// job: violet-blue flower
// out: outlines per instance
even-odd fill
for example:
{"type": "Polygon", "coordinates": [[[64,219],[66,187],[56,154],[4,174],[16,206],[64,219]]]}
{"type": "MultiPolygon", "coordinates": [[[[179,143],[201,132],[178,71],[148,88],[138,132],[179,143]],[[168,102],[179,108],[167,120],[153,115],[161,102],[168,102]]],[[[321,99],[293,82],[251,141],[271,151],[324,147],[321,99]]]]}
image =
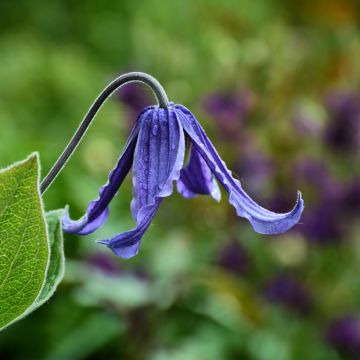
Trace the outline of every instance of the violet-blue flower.
{"type": "Polygon", "coordinates": [[[64,166],[82,138],[97,112],[108,97],[116,90],[124,84],[135,81],[143,82],[151,87],[158,100],[159,105],[146,107],[140,114],[132,130],[126,145],[115,168],[110,172],[108,182],[100,190],[99,197],[88,205],[85,215],[78,220],[71,220],[67,210],[63,219],[64,231],[84,235],[94,232],[105,223],[109,213],[109,204],[132,167],[133,173],[133,199],[131,203],[131,210],[136,226],[132,229],[106,240],[97,241],[108,247],[117,255],[123,258],[130,258],[138,253],[142,238],[155,215],[162,200],[173,192],[173,182],[177,181],[177,190],[186,198],[208,193],[219,202],[221,196],[217,180],[229,194],[229,203],[235,207],[238,216],[246,218],[258,233],[267,234],[277,234],[285,232],[299,222],[303,209],[303,201],[299,192],[294,208],[288,213],[275,213],[260,206],[245,193],[239,181],[235,179],[222,160],[213,145],[192,113],[185,106],[169,103],[165,92],[157,80],[147,74],[135,72],[122,75],[109,84],[94,102],[68,145],[41,184],[41,193],[46,190],[64,166]],[[184,166],[185,150],[185,138],[189,139],[191,149],[189,159],[184,166]]]}
{"type": "Polygon", "coordinates": [[[173,181],[177,181],[177,189],[185,198],[190,198],[199,194],[208,194],[220,201],[220,192],[215,177],[230,195],[229,201],[236,209],[237,215],[246,218],[257,232],[264,234],[276,234],[285,232],[299,221],[303,208],[303,202],[299,193],[295,207],[288,213],[278,214],[265,209],[256,203],[244,192],[239,181],[235,179],[219,156],[213,145],[192,113],[182,105],[171,104],[165,108],[154,106],[147,107],[139,116],[116,167],[110,174],[108,183],[101,188],[99,198],[89,204],[86,213],[80,220],[72,221],[67,212],[63,221],[65,231],[82,235],[92,233],[105,223],[109,213],[108,205],[119,189],[131,167],[133,168],[133,199],[131,203],[131,211],[136,225],[134,229],[120,234],[110,239],[99,241],[109,247],[117,255],[123,258],[129,258],[137,254],[142,237],[149,226],[162,200],[173,192],[173,181]],[[185,142],[185,136],[189,138],[191,143],[190,160],[184,168],[185,142]]]}

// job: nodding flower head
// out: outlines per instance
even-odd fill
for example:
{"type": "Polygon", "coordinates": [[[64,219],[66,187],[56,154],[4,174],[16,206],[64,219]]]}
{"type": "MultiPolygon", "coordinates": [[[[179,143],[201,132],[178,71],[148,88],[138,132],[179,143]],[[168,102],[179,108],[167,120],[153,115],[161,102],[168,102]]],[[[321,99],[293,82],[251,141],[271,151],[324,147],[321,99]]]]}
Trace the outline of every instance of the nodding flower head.
{"type": "Polygon", "coordinates": [[[142,237],[149,226],[157,211],[162,200],[173,193],[173,182],[176,181],[178,192],[186,198],[191,198],[201,194],[210,195],[216,200],[220,200],[218,181],[229,194],[229,203],[235,207],[238,216],[245,218],[249,221],[256,232],[264,234],[278,234],[287,231],[299,221],[303,210],[303,201],[299,192],[294,208],[288,213],[275,213],[260,206],[245,193],[239,181],[234,178],[218,154],[215,148],[194,116],[188,109],[181,105],[177,105],[164,101],[158,106],[151,106],[144,109],[139,116],[132,130],[126,145],[115,168],[110,172],[108,183],[100,189],[99,198],[88,205],[85,215],[77,221],[71,220],[67,211],[63,220],[64,230],[69,233],[75,233],[81,235],[92,233],[105,223],[109,213],[109,203],[118,191],[129,170],[133,168],[133,199],[131,203],[131,212],[136,225],[133,229],[117,235],[110,239],[98,241],[108,247],[117,255],[123,258],[130,258],[138,253],[142,237]],[[188,138],[191,148],[189,158],[184,166],[185,148],[185,138],[188,138]]]}

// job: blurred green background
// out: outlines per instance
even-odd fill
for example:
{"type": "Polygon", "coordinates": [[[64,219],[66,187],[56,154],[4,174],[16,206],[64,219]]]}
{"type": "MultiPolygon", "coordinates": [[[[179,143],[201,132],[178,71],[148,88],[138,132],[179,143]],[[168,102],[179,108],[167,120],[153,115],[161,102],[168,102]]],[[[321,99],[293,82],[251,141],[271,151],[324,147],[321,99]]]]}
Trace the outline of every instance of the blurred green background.
{"type": "MultiPolygon", "coordinates": [[[[82,359],[217,360],[221,359],[266,360],[321,360],[360,359],[360,165],[360,7],[356,0],[308,0],[296,2],[285,0],[114,1],[18,0],[0,2],[0,166],[4,167],[36,150],[40,152],[44,176],[59,155],[97,94],[118,74],[136,70],[150,73],[162,83],[172,101],[182,103],[191,109],[205,128],[227,164],[242,181],[244,188],[260,203],[276,211],[288,211],[294,203],[297,189],[302,190],[306,207],[301,224],[283,236],[264,236],[254,233],[247,222],[236,217],[224,194],[220,205],[207,196],[186,201],[176,193],[165,200],[144,238],[139,256],[127,261],[118,258],[93,240],[112,236],[133,226],[129,205],[132,196],[130,176],[111,205],[111,218],[98,233],[84,237],[65,235],[67,266],[65,278],[52,299],[37,311],[0,334],[0,359],[82,359]]],[[[69,204],[72,217],[81,216],[88,202],[95,198],[121,151],[137,112],[155,102],[149,89],[140,85],[129,85],[113,97],[102,110],[75,155],[44,197],[47,211],[69,204]]]]}

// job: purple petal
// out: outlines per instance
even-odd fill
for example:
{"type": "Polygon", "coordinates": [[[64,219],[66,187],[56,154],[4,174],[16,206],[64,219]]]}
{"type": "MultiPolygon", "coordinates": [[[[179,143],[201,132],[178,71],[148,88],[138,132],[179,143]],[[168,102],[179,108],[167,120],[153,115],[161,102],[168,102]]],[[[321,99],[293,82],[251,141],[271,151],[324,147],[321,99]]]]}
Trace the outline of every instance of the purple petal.
{"type": "Polygon", "coordinates": [[[97,216],[93,221],[89,221],[88,213],[90,214],[95,204],[95,200],[88,205],[86,212],[88,212],[78,220],[72,220],[69,215],[69,208],[67,205],[65,208],[65,212],[62,220],[63,224],[64,231],[68,233],[72,233],[80,235],[84,235],[89,234],[95,231],[105,223],[108,217],[109,213],[109,209],[107,206],[104,211],[97,216]]]}
{"type": "Polygon", "coordinates": [[[133,229],[118,235],[108,240],[97,241],[97,242],[105,245],[111,249],[116,255],[122,258],[126,259],[130,258],[134,256],[138,253],[140,247],[141,239],[151,222],[156,213],[161,201],[161,198],[157,198],[154,204],[144,207],[143,210],[144,215],[138,225],[133,229]]]}
{"type": "Polygon", "coordinates": [[[210,169],[196,149],[192,146],[191,150],[189,162],[186,167],[181,170],[180,177],[177,182],[177,188],[179,193],[186,198],[191,198],[196,196],[200,194],[207,195],[211,195],[215,200],[220,201],[221,195],[219,188],[215,179],[210,169]]]}
{"type": "Polygon", "coordinates": [[[270,211],[260,206],[247,195],[242,188],[240,182],[232,177],[231,173],[221,159],[200,125],[190,111],[181,105],[176,105],[175,109],[178,116],[186,133],[190,136],[192,143],[206,162],[218,180],[229,193],[229,201],[236,209],[237,215],[248,219],[256,232],[264,234],[276,234],[285,232],[295,225],[300,219],[303,209],[303,202],[300,191],[298,194],[296,205],[290,212],[279,214],[270,211]]]}
{"type": "Polygon", "coordinates": [[[106,222],[109,212],[108,205],[117,192],[122,183],[129,171],[131,167],[141,121],[145,116],[145,118],[153,107],[148,107],[140,114],[137,122],[130,135],[126,145],[121,155],[115,168],[110,172],[108,183],[100,188],[98,199],[91,202],[88,206],[85,215],[80,219],[75,221],[70,219],[67,207],[65,213],[63,219],[63,223],[64,231],[70,233],[75,233],[81,235],[85,235],[94,232],[106,222]]]}
{"type": "Polygon", "coordinates": [[[173,190],[173,181],[178,179],[180,175],[180,171],[183,165],[185,146],[184,132],[173,110],[169,108],[164,109],[160,108],[156,108],[143,124],[140,131],[137,145],[135,150],[133,172],[133,198],[131,206],[133,217],[136,223],[139,224],[147,211],[144,210],[147,206],[155,204],[155,199],[170,196],[173,190]]]}
{"type": "Polygon", "coordinates": [[[179,178],[184,159],[185,145],[184,133],[180,123],[172,109],[155,108],[147,118],[142,122],[134,155],[133,176],[133,198],[131,206],[133,216],[137,226],[131,230],[116,236],[111,239],[99,242],[109,247],[117,255],[123,258],[129,258],[137,254],[141,243],[141,239],[151,222],[158,208],[162,198],[170,195],[173,190],[173,181],[179,178]]]}

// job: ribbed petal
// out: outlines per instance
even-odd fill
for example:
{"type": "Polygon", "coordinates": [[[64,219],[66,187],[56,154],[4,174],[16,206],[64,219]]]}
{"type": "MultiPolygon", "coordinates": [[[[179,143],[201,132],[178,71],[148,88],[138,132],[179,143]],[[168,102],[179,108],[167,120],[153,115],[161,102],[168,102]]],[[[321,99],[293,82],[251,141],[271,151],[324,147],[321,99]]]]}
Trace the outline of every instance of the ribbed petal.
{"type": "Polygon", "coordinates": [[[105,223],[109,214],[109,210],[108,205],[117,192],[122,183],[129,171],[132,165],[135,148],[140,127],[141,122],[147,117],[153,107],[148,107],[140,114],[136,124],[132,131],[128,140],[115,168],[110,172],[107,184],[100,188],[98,199],[91,202],[88,206],[85,215],[78,220],[72,220],[69,216],[68,209],[67,207],[63,219],[63,227],[65,232],[74,233],[81,235],[85,235],[94,232],[105,223]]]}
{"type": "Polygon", "coordinates": [[[155,108],[142,124],[139,134],[134,156],[133,173],[133,198],[131,206],[133,217],[137,225],[134,229],[101,242],[109,247],[120,257],[127,258],[134,256],[138,251],[141,239],[144,233],[148,227],[158,208],[161,198],[169,196],[173,190],[173,181],[178,179],[180,175],[180,171],[183,165],[185,146],[184,133],[180,123],[174,112],[171,108],[155,108]]]}
{"type": "Polygon", "coordinates": [[[169,196],[173,191],[173,181],[179,178],[184,159],[185,147],[184,133],[180,123],[171,108],[156,108],[143,124],[139,134],[139,138],[134,157],[133,176],[133,198],[131,206],[133,217],[136,223],[139,224],[146,213],[148,206],[155,203],[155,199],[169,196]]]}
{"type": "Polygon", "coordinates": [[[237,215],[248,219],[255,231],[265,234],[276,234],[285,232],[296,224],[300,219],[304,207],[300,191],[298,194],[296,204],[290,212],[278,214],[270,211],[260,206],[247,195],[242,188],[240,182],[232,177],[233,176],[219,156],[211,142],[200,125],[190,111],[180,104],[174,107],[185,131],[191,139],[193,145],[199,152],[218,180],[229,193],[229,201],[236,209],[237,215]]]}
{"type": "Polygon", "coordinates": [[[181,170],[180,177],[177,182],[177,189],[180,194],[186,198],[190,198],[194,197],[198,195],[211,195],[215,200],[220,201],[221,197],[221,193],[219,189],[218,185],[210,169],[197,150],[192,146],[190,154],[190,158],[188,164],[181,170]]]}

